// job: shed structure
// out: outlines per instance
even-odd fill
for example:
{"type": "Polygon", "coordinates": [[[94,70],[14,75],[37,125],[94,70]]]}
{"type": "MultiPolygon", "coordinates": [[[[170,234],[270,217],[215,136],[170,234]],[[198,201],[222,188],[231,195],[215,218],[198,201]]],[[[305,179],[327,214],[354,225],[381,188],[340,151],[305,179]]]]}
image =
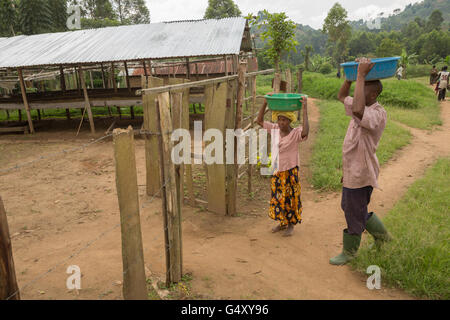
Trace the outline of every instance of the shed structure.
{"type": "Polygon", "coordinates": [[[31,110],[63,108],[84,108],[88,115],[92,133],[95,129],[91,107],[122,106],[130,106],[143,105],[140,90],[142,86],[139,81],[131,81],[132,75],[129,70],[141,69],[146,77],[154,76],[170,78],[170,71],[165,75],[157,72],[159,66],[184,66],[184,77],[190,79],[197,65],[200,61],[223,60],[224,72],[212,76],[227,75],[237,71],[238,56],[252,52],[252,44],[249,27],[245,18],[235,17],[220,19],[179,21],[111,27],[5,38],[0,38],[0,87],[4,88],[0,94],[0,110],[25,110],[30,132],[34,132],[31,110]],[[59,79],[57,88],[50,90],[43,88],[31,88],[34,81],[44,79],[59,79]],[[101,87],[95,86],[92,80],[92,72],[101,72],[101,87]],[[119,72],[124,75],[124,86],[117,82],[119,72]]]}

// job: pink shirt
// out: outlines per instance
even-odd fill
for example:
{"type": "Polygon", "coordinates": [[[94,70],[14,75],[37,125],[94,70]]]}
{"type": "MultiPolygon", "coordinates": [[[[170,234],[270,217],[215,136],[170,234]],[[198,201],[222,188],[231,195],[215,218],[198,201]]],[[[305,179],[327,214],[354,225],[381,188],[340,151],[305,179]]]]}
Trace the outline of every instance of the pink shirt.
{"type": "MultiPolygon", "coordinates": [[[[263,126],[264,129],[268,130],[269,133],[272,134],[272,129],[279,129],[273,132],[278,136],[272,136],[272,143],[275,141],[279,141],[278,146],[279,153],[278,156],[278,171],[286,171],[300,165],[299,164],[299,143],[307,139],[308,137],[302,138],[301,134],[302,132],[302,127],[293,128],[290,133],[286,136],[281,138],[278,124],[264,121],[263,126]]],[[[273,163],[272,168],[277,168],[273,163]]],[[[272,150],[274,150],[274,146],[272,145],[272,150]]],[[[272,154],[272,158],[275,156],[272,154]]]]}
{"type": "Polygon", "coordinates": [[[352,113],[353,98],[349,96],[345,98],[344,102],[346,114],[352,117],[343,144],[343,187],[354,189],[369,186],[378,188],[377,180],[379,173],[379,163],[376,155],[376,151],[382,134],[386,125],[387,115],[385,109],[377,102],[370,106],[365,107],[363,118],[361,120],[352,113]]]}

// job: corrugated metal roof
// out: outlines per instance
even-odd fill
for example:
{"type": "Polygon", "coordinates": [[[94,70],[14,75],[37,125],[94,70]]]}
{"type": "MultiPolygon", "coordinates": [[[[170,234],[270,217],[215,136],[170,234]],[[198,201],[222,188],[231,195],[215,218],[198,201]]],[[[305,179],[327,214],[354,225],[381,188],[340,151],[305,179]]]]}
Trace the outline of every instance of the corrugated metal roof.
{"type": "Polygon", "coordinates": [[[191,21],[169,22],[112,27],[43,34],[28,36],[19,36],[7,38],[0,38],[0,67],[10,68],[67,64],[76,64],[152,59],[221,55],[230,54],[240,54],[247,19],[240,17],[231,18],[191,21]]]}

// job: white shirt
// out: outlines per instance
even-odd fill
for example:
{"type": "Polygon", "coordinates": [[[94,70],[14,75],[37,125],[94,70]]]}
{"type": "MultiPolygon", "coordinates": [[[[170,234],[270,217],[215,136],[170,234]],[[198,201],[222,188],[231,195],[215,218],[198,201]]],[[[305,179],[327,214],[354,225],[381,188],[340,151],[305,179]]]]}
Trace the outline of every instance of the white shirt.
{"type": "Polygon", "coordinates": [[[449,76],[450,72],[446,71],[442,71],[438,73],[439,77],[439,88],[442,89],[443,89],[447,88],[449,76]]]}

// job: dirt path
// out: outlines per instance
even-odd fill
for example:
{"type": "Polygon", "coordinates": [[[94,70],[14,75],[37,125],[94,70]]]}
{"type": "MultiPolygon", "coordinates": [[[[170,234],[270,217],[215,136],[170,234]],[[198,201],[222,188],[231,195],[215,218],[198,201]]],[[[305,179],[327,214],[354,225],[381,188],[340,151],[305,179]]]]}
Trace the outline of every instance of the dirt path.
{"type": "MultiPolygon", "coordinates": [[[[23,299],[121,299],[122,264],[118,206],[115,188],[111,142],[103,142],[80,153],[22,169],[0,177],[0,189],[8,215],[13,244],[17,275],[23,299]],[[78,265],[82,272],[82,290],[77,294],[66,289],[66,270],[69,265],[78,265]]],[[[351,271],[348,266],[335,267],[328,264],[328,259],[340,251],[345,220],[339,205],[339,193],[319,194],[313,191],[302,175],[303,224],[296,228],[293,238],[284,238],[269,231],[273,224],[267,216],[267,193],[262,192],[253,202],[242,198],[240,208],[241,216],[228,218],[186,206],[183,211],[184,272],[192,273],[192,292],[200,298],[227,299],[409,299],[408,295],[396,289],[367,290],[366,277],[351,271]]],[[[371,208],[382,216],[401,198],[409,185],[423,174],[425,170],[437,157],[450,155],[450,106],[448,101],[441,105],[443,126],[431,132],[410,129],[414,136],[412,143],[399,152],[381,170],[380,185],[383,190],[374,192],[371,208]]],[[[140,211],[146,263],[149,273],[163,278],[165,270],[161,208],[159,198],[147,205],[145,193],[145,162],[143,140],[136,140],[136,148],[141,201],[145,207],[140,211]]],[[[34,159],[37,155],[80,145],[81,142],[63,141],[59,143],[47,142],[3,145],[1,152],[8,150],[7,160],[0,158],[1,163],[14,164],[20,154],[20,160],[34,159]]],[[[319,118],[318,110],[311,98],[310,116],[311,120],[311,137],[301,148],[302,171],[307,172],[310,153],[319,118]]],[[[261,179],[261,186],[269,189],[269,180],[261,179]]]]}

